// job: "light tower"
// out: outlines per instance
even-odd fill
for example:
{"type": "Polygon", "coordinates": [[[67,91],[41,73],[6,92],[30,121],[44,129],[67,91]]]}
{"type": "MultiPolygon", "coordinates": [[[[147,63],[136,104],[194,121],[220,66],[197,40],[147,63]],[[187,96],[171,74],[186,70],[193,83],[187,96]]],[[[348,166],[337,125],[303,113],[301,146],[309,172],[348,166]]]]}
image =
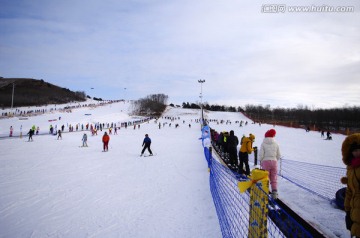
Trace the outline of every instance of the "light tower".
{"type": "Polygon", "coordinates": [[[203,96],[202,91],[202,86],[205,81],[204,79],[201,79],[197,81],[200,83],[201,87],[201,91],[200,95],[201,103],[200,105],[201,109],[201,116],[202,124],[206,124],[204,123],[203,110],[203,105],[202,100],[203,96]]]}

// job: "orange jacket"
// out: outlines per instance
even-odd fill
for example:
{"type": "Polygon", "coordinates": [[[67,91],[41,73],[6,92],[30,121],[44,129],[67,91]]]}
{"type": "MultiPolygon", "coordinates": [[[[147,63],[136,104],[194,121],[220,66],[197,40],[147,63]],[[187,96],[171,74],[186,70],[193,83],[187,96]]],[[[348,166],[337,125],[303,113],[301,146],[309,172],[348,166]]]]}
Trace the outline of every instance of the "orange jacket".
{"type": "Polygon", "coordinates": [[[105,142],[109,142],[110,138],[109,135],[104,135],[102,138],[102,140],[105,144],[105,142]]]}

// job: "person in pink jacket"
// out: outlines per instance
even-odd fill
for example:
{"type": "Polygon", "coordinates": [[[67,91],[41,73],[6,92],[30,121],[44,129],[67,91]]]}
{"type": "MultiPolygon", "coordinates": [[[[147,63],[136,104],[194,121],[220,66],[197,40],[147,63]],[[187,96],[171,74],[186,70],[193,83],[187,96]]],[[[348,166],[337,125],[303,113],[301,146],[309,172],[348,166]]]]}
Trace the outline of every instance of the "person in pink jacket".
{"type": "Polygon", "coordinates": [[[276,132],[274,129],[270,129],[265,133],[265,137],[261,145],[259,155],[260,162],[261,168],[268,171],[269,172],[269,176],[271,189],[271,194],[274,199],[277,199],[278,195],[277,184],[277,178],[278,166],[277,161],[280,160],[281,156],[279,146],[275,140],[274,138],[276,134],[276,132]]]}

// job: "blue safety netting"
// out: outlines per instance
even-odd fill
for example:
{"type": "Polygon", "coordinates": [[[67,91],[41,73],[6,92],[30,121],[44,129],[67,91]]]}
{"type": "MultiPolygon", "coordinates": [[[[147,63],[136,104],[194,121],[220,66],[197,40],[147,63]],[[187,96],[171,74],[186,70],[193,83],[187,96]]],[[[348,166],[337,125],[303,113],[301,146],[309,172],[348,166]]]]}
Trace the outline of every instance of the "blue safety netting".
{"type": "MultiPolygon", "coordinates": [[[[256,238],[258,237],[249,235],[249,230],[250,226],[259,225],[254,221],[250,222],[249,219],[251,209],[250,202],[250,196],[249,192],[242,193],[241,194],[237,185],[239,181],[245,180],[245,178],[232,171],[218,161],[212,158],[212,161],[210,169],[210,188],[213,199],[218,217],[222,234],[222,237],[228,238],[243,237],[252,237],[256,238]]],[[[269,195],[268,211],[266,215],[267,217],[267,237],[313,237],[308,231],[285,211],[280,208],[274,200],[269,195]]],[[[265,193],[262,189],[257,189],[258,193],[265,193]]],[[[254,194],[254,196],[261,197],[261,194],[254,194]]],[[[264,214],[259,214],[258,217],[264,216],[264,214]]]]}
{"type": "Polygon", "coordinates": [[[334,167],[322,165],[312,164],[308,163],[282,159],[279,164],[279,175],[302,188],[319,196],[330,201],[334,199],[337,191],[345,186],[339,182],[341,178],[346,175],[346,169],[344,168],[334,167]]]}
{"type": "MultiPolygon", "coordinates": [[[[218,217],[222,234],[222,236],[226,238],[251,237],[257,238],[258,236],[251,235],[249,231],[251,227],[259,225],[256,221],[250,221],[250,214],[251,210],[250,199],[250,195],[248,191],[244,193],[240,193],[237,182],[247,180],[249,179],[242,176],[231,170],[220,161],[213,158],[210,150],[205,155],[207,161],[212,161],[207,165],[210,165],[210,188],[218,217]]],[[[267,229],[265,232],[267,237],[313,237],[308,231],[285,211],[279,207],[275,200],[266,194],[269,197],[267,207],[267,212],[263,214],[259,214],[256,216],[261,217],[265,215],[267,220],[266,225],[267,229]]],[[[261,188],[252,191],[259,191],[256,193],[266,193],[261,188]]],[[[253,196],[261,197],[260,194],[253,194],[253,196]]]]}

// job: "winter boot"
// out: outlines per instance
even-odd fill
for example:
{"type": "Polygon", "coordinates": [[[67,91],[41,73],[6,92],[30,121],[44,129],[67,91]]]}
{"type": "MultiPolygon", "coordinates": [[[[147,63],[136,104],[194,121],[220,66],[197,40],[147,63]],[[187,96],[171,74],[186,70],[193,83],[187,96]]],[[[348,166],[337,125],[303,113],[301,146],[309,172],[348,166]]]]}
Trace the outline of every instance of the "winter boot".
{"type": "Polygon", "coordinates": [[[274,199],[278,199],[278,194],[277,190],[273,190],[271,194],[272,198],[274,199]]]}

